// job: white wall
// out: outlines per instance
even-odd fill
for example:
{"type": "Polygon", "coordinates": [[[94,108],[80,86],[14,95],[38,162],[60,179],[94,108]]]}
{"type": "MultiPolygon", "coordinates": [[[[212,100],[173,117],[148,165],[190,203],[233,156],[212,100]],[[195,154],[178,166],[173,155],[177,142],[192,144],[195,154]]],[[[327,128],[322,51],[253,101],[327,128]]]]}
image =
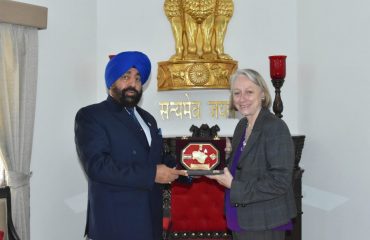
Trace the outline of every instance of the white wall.
{"type": "MultiPolygon", "coordinates": [[[[96,101],[96,46],[96,1],[86,0],[69,0],[59,1],[34,0],[26,2],[48,7],[48,30],[39,31],[39,71],[36,113],[33,149],[31,167],[33,174],[31,180],[31,239],[35,240],[82,239],[85,222],[85,211],[80,211],[78,207],[74,211],[66,204],[71,202],[71,198],[86,191],[87,184],[77,158],[74,143],[74,117],[77,110],[82,106],[96,101]]],[[[87,203],[85,201],[78,204],[86,208],[87,203]]]]}
{"type": "Polygon", "coordinates": [[[304,205],[303,231],[305,240],[315,239],[332,240],[369,239],[370,208],[369,204],[370,194],[369,188],[370,176],[369,172],[370,166],[370,129],[368,123],[369,118],[370,86],[368,70],[370,54],[370,33],[368,29],[370,23],[369,6],[368,1],[329,1],[312,0],[298,2],[298,19],[299,99],[299,129],[306,134],[307,138],[302,160],[305,169],[304,178],[304,184],[308,186],[305,192],[304,205]]]}
{"type": "MultiPolygon", "coordinates": [[[[370,183],[369,164],[370,129],[366,124],[370,116],[368,109],[370,84],[367,78],[370,53],[370,33],[367,29],[370,22],[369,3],[365,1],[323,1],[265,0],[261,1],[235,0],[235,11],[230,23],[225,42],[225,51],[239,62],[239,66],[257,69],[269,81],[268,56],[274,54],[288,54],[286,82],[281,90],[285,108],[283,114],[293,134],[305,134],[307,137],[302,157],[304,191],[303,240],[312,240],[368,239],[370,215],[368,182],[370,183]]],[[[68,231],[68,239],[81,239],[85,222],[86,192],[86,182],[76,156],[73,138],[73,126],[74,116],[78,108],[106,98],[103,73],[108,54],[129,50],[142,50],[148,54],[153,64],[151,79],[146,87],[142,106],[156,116],[165,135],[180,135],[189,134],[188,130],[191,124],[207,123],[211,125],[217,123],[221,128],[221,135],[230,135],[235,125],[233,120],[211,120],[205,108],[200,121],[162,121],[159,112],[159,101],[184,100],[184,93],[189,93],[191,100],[228,100],[228,91],[222,90],[156,92],[157,62],[166,60],[175,52],[170,26],[163,12],[163,1],[138,0],[134,1],[110,0],[101,1],[77,0],[54,1],[50,0],[31,0],[27,2],[49,7],[49,20],[48,29],[40,32],[40,65],[33,154],[31,167],[34,174],[31,180],[31,232],[33,240],[65,239],[68,231]]]]}

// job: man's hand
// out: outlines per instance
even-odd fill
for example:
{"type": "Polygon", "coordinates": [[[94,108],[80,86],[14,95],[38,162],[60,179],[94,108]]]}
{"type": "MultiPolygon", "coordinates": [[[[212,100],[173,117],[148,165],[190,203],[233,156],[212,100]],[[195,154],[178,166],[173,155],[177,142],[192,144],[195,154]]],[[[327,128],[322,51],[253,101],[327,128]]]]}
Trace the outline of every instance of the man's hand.
{"type": "Polygon", "coordinates": [[[155,181],[157,183],[166,184],[170,183],[175,180],[181,175],[182,176],[188,176],[186,170],[178,170],[174,168],[170,168],[163,164],[158,164],[157,167],[155,181]]]}
{"type": "Polygon", "coordinates": [[[208,175],[205,177],[216,180],[219,184],[225,187],[230,189],[231,188],[231,184],[233,179],[233,177],[227,167],[224,168],[224,173],[220,175],[208,175]]]}

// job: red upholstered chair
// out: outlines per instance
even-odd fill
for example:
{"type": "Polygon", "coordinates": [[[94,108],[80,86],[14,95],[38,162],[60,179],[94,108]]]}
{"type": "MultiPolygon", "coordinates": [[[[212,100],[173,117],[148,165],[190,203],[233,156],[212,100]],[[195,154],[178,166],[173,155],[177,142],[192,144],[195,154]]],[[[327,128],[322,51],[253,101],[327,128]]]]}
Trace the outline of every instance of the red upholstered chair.
{"type": "MultiPolygon", "coordinates": [[[[220,186],[216,181],[203,177],[198,178],[194,178],[191,184],[180,181],[176,181],[171,184],[166,186],[163,197],[164,217],[163,221],[164,231],[164,239],[200,239],[204,240],[213,239],[231,239],[231,234],[228,232],[224,212],[224,187],[220,186]]],[[[191,127],[191,129],[198,129],[200,134],[194,136],[194,132],[192,138],[170,138],[164,139],[165,152],[173,154],[177,159],[179,168],[183,165],[182,158],[183,153],[189,154],[187,150],[190,143],[194,144],[210,144],[219,151],[219,161],[218,169],[222,169],[225,165],[225,156],[226,138],[221,138],[215,137],[218,128],[217,125],[211,128],[203,124],[201,128],[191,127]]],[[[208,157],[203,163],[209,163],[208,157]]]]}
{"type": "Polygon", "coordinates": [[[166,230],[165,239],[200,239],[204,240],[209,239],[231,239],[230,235],[227,230],[224,212],[224,188],[215,182],[205,177],[202,177],[198,179],[194,179],[192,184],[184,184],[177,182],[172,183],[170,191],[170,216],[164,217],[164,229],[166,230]]]}

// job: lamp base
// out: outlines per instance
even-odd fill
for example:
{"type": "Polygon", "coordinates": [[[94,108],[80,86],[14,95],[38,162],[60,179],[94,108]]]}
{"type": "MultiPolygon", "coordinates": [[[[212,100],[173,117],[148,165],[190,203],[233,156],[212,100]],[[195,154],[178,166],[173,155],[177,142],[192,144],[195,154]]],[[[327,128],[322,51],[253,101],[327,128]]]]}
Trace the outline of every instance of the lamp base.
{"type": "Polygon", "coordinates": [[[281,91],[282,90],[280,90],[284,83],[284,79],[272,79],[271,81],[273,85],[275,88],[275,98],[273,104],[273,110],[276,116],[277,116],[280,118],[284,117],[283,116],[281,113],[283,112],[283,103],[280,95],[281,91]]]}

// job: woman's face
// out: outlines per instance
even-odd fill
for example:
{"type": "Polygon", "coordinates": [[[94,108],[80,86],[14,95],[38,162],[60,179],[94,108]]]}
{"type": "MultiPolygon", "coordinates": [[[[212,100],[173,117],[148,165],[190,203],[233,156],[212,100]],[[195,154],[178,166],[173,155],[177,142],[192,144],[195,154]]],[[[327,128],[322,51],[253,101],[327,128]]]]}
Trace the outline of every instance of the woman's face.
{"type": "Polygon", "coordinates": [[[232,87],[232,95],[235,108],[244,116],[248,118],[253,117],[257,117],[258,113],[262,106],[262,99],[264,96],[262,89],[253,82],[247,77],[243,75],[239,75],[235,81],[232,87]]]}

